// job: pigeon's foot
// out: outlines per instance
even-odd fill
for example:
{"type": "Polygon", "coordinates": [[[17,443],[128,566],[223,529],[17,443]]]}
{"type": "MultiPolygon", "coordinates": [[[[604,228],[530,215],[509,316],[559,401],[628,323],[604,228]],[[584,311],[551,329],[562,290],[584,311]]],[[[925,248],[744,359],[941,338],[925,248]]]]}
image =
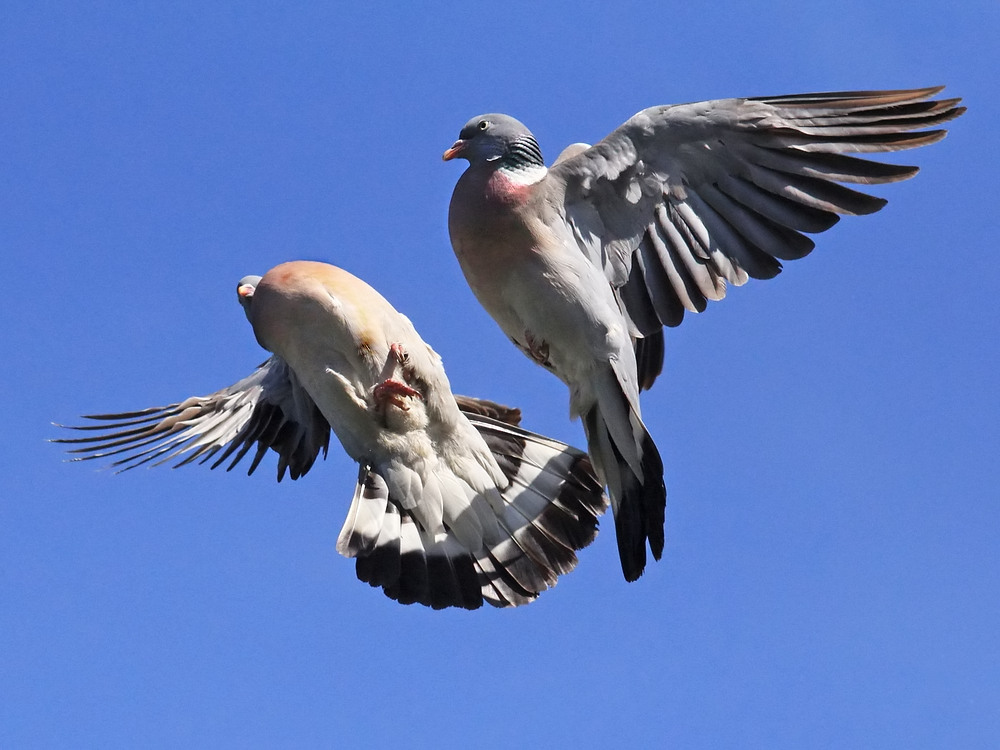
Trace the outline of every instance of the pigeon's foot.
{"type": "Polygon", "coordinates": [[[389,378],[376,385],[373,390],[373,397],[377,405],[384,408],[387,403],[403,411],[407,411],[410,408],[406,405],[405,398],[423,398],[419,392],[402,382],[394,379],[389,378]]]}

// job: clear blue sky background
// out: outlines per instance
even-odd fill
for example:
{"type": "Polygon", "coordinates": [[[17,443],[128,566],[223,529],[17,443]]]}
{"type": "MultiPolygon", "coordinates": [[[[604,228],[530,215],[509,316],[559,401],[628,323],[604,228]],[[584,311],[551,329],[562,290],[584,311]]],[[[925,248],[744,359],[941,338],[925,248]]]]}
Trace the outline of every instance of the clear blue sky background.
{"type": "Polygon", "coordinates": [[[0,13],[0,247],[3,257],[3,470],[0,476],[0,746],[7,747],[899,747],[1000,747],[1000,439],[998,435],[997,73],[1000,8],[996,2],[530,3],[333,3],[298,9],[287,3],[57,3],[8,1],[0,13]],[[50,421],[159,404],[229,385],[263,359],[233,294],[237,279],[294,258],[321,259],[341,265],[376,285],[442,354],[456,390],[519,405],[530,428],[581,444],[563,386],[514,350],[468,292],[447,241],[446,205],[463,165],[439,159],[468,118],[484,111],[508,111],[531,126],[550,160],[571,141],[596,140],[643,106],[718,97],[943,84],[971,108],[943,143],[898,157],[924,168],[915,180],[878,189],[890,205],[876,216],[846,219],[773,282],[752,282],[668,334],[666,374],[644,401],[644,414],[668,465],[667,550],[635,585],[622,580],[609,522],[573,572],[531,606],[514,611],[440,612],[398,605],[355,579],[353,565],[333,549],[357,473],[338,447],[302,481],[275,484],[273,460],[253,477],[196,467],[113,473],[63,461],[50,421]]]}

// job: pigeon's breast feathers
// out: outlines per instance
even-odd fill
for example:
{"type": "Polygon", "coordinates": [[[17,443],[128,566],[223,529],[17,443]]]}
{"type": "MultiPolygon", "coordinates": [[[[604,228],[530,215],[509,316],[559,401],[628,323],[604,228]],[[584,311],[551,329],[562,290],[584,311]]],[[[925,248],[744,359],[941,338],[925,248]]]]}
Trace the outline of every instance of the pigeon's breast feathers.
{"type": "Polygon", "coordinates": [[[292,363],[327,357],[327,362],[344,374],[351,371],[367,385],[371,386],[389,356],[390,336],[400,327],[396,319],[400,316],[378,292],[346,271],[326,264],[300,261],[277,266],[263,277],[256,290],[252,321],[259,344],[292,363]]]}

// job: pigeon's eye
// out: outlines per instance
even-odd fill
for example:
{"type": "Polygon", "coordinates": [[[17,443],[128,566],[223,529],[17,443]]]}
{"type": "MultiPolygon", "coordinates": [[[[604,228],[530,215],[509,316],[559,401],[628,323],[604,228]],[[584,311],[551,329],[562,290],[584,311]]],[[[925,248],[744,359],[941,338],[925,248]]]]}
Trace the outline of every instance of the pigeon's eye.
{"type": "Polygon", "coordinates": [[[478,123],[478,126],[477,126],[479,130],[484,131],[488,129],[490,123],[486,120],[483,120],[478,123]]]}

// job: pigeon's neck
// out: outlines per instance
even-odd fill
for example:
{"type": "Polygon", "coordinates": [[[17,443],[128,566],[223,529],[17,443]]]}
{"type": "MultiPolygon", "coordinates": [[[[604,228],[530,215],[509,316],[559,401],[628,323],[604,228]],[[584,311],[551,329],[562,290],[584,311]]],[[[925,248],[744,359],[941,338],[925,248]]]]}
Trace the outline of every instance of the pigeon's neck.
{"type": "Polygon", "coordinates": [[[531,185],[543,179],[547,173],[538,144],[531,135],[524,135],[513,141],[500,159],[498,169],[508,180],[517,185],[531,185]]]}

